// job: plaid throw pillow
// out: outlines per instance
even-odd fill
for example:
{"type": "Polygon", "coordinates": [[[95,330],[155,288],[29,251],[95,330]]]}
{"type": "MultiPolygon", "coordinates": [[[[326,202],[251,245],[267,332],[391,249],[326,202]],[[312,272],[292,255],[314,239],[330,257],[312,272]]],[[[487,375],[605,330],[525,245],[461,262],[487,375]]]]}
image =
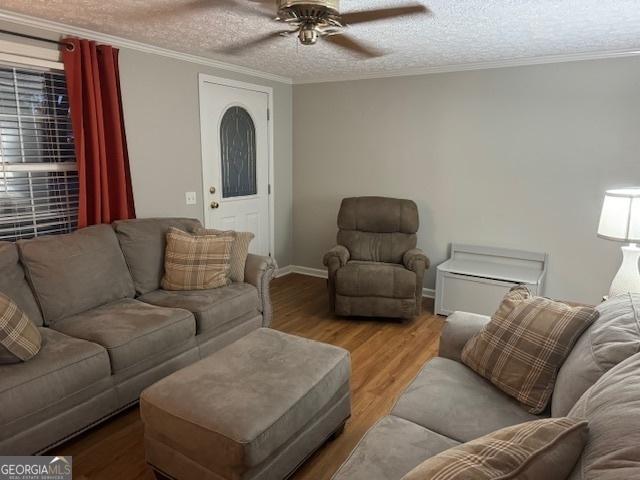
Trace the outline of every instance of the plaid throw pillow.
{"type": "Polygon", "coordinates": [[[165,272],[162,282],[162,288],[166,290],[199,290],[216,288],[228,285],[230,253],[234,239],[233,233],[226,233],[219,235],[197,235],[188,233],[172,227],[168,231],[166,236],[167,242],[165,253],[165,272]]]}
{"type": "Polygon", "coordinates": [[[588,423],[584,420],[575,420],[564,417],[532,421],[502,429],[480,438],[452,448],[426,460],[402,478],[402,480],[506,480],[528,479],[565,480],[570,475],[584,448],[588,435],[588,423]]]}
{"type": "Polygon", "coordinates": [[[234,240],[231,252],[229,277],[232,282],[244,282],[244,273],[250,242],[256,236],[251,232],[243,232],[223,231],[212,229],[196,228],[193,232],[199,235],[207,235],[234,234],[234,240]]]}
{"type": "Polygon", "coordinates": [[[583,332],[600,315],[592,307],[574,307],[542,297],[533,297],[525,287],[514,287],[506,296],[488,324],[477,334],[468,341],[462,352],[462,361],[477,373],[490,381],[496,386],[528,407],[529,413],[540,414],[546,407],[552,394],[558,370],[583,332]]]}
{"type": "Polygon", "coordinates": [[[4,294],[0,293],[0,364],[15,363],[28,360],[35,356],[40,350],[42,341],[40,332],[37,328],[15,302],[4,294]]]}

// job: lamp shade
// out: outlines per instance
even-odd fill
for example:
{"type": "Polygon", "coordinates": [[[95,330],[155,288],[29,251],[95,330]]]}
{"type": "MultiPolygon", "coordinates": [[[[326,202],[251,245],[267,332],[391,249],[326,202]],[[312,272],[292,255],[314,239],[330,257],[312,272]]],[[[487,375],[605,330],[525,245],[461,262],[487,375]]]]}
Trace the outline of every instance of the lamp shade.
{"type": "Polygon", "coordinates": [[[624,189],[608,190],[605,194],[598,230],[598,235],[603,238],[619,241],[623,241],[631,243],[640,243],[640,188],[628,188],[624,189]]]}

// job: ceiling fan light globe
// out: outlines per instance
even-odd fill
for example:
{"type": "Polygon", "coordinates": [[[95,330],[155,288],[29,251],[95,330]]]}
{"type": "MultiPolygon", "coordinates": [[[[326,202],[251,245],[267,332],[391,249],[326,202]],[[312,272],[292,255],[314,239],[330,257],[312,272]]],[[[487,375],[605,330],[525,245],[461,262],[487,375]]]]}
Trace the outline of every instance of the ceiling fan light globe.
{"type": "Polygon", "coordinates": [[[298,37],[300,41],[303,45],[312,45],[316,44],[318,37],[318,32],[315,27],[316,26],[310,25],[306,25],[301,28],[299,32],[298,37]]]}

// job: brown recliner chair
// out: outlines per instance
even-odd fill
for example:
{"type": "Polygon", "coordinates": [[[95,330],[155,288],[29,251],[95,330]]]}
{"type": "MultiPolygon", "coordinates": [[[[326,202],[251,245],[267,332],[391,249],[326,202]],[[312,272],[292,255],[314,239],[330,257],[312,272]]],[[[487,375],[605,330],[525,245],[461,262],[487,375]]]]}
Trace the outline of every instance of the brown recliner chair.
{"type": "Polygon", "coordinates": [[[323,261],[328,268],[328,284],[331,308],[337,315],[403,318],[411,318],[421,314],[423,281],[424,273],[431,263],[421,250],[416,248],[419,220],[417,207],[414,201],[380,197],[357,197],[343,199],[338,216],[337,245],[325,254],[323,261]]]}

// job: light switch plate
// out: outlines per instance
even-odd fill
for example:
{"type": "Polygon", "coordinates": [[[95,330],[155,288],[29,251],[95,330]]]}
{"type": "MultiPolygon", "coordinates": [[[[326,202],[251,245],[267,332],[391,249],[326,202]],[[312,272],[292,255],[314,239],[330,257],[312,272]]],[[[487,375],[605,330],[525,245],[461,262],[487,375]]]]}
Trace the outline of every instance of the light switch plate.
{"type": "Polygon", "coordinates": [[[194,205],[197,203],[196,198],[196,192],[185,192],[185,197],[187,206],[188,205],[194,205]]]}

